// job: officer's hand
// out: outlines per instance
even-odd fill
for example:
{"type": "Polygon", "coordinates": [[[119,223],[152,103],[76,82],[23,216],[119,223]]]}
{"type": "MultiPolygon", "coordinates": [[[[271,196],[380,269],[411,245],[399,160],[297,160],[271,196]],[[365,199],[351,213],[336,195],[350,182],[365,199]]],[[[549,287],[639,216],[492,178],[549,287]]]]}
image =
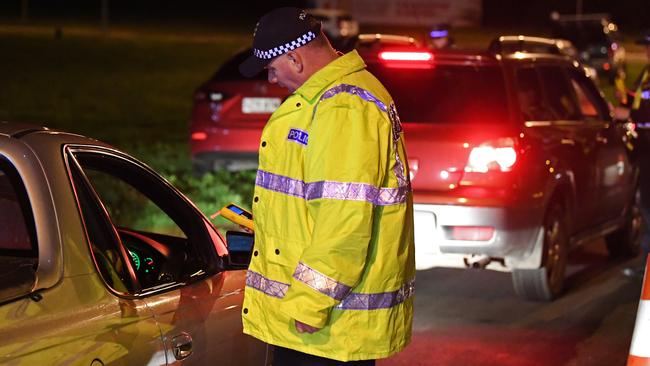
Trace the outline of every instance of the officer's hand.
{"type": "Polygon", "coordinates": [[[295,323],[296,329],[299,333],[309,333],[311,334],[320,330],[320,328],[316,328],[309,325],[303,323],[295,319],[295,323]]]}

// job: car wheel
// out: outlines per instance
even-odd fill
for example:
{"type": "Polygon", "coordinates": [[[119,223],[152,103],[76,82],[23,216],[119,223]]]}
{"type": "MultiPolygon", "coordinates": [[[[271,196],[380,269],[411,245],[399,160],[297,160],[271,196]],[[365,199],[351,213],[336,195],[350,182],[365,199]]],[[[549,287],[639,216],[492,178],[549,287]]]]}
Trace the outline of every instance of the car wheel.
{"type": "Polygon", "coordinates": [[[527,300],[540,301],[550,301],[557,297],[563,290],[565,272],[567,264],[568,250],[568,243],[567,232],[565,228],[564,217],[563,211],[561,206],[556,204],[552,206],[548,212],[544,221],[544,244],[542,260],[542,267],[538,269],[514,269],[512,273],[513,286],[517,295],[527,300]]]}
{"type": "Polygon", "coordinates": [[[606,236],[605,241],[610,257],[614,258],[629,257],[633,257],[640,253],[643,225],[643,219],[640,208],[640,194],[637,190],[634,201],[627,213],[624,226],[620,229],[606,236]]]}

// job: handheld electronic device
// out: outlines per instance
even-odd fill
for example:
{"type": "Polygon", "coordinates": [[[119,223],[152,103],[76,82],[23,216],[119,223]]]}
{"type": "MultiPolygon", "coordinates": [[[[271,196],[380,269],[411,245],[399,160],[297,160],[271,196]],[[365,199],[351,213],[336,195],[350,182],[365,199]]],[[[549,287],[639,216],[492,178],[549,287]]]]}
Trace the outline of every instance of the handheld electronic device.
{"type": "Polygon", "coordinates": [[[248,211],[233,203],[230,203],[222,208],[220,211],[221,215],[227,219],[237,224],[245,227],[251,230],[254,230],[252,213],[248,211]]]}

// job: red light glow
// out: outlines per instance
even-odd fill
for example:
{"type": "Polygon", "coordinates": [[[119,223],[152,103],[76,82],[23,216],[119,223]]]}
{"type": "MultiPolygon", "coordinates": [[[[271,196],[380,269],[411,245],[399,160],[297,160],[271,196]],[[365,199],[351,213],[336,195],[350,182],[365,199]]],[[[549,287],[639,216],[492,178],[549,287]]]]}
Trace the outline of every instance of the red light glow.
{"type": "Polygon", "coordinates": [[[470,154],[467,168],[469,171],[478,172],[487,172],[493,164],[496,164],[501,171],[509,171],[515,163],[517,159],[517,155],[515,149],[512,147],[500,147],[496,148],[491,146],[481,146],[473,148],[470,154]]]}
{"type": "Polygon", "coordinates": [[[203,132],[193,132],[191,135],[191,139],[194,140],[200,140],[198,141],[206,140],[207,138],[207,133],[203,132]]]}
{"type": "Polygon", "coordinates": [[[386,61],[404,61],[427,62],[433,60],[433,54],[429,52],[402,52],[388,51],[384,51],[379,54],[379,59],[386,61]]]}

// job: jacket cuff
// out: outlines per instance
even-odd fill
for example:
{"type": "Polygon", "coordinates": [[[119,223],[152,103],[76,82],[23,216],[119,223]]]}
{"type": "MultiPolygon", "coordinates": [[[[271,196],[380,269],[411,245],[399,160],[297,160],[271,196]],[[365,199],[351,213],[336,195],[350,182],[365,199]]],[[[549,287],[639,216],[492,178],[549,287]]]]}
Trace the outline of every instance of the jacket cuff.
{"type": "Polygon", "coordinates": [[[327,325],[331,308],[337,304],[334,300],[316,291],[303,283],[293,280],[290,288],[282,302],[281,307],[283,312],[293,319],[297,320],[308,325],[318,328],[323,328],[327,325]]]}

